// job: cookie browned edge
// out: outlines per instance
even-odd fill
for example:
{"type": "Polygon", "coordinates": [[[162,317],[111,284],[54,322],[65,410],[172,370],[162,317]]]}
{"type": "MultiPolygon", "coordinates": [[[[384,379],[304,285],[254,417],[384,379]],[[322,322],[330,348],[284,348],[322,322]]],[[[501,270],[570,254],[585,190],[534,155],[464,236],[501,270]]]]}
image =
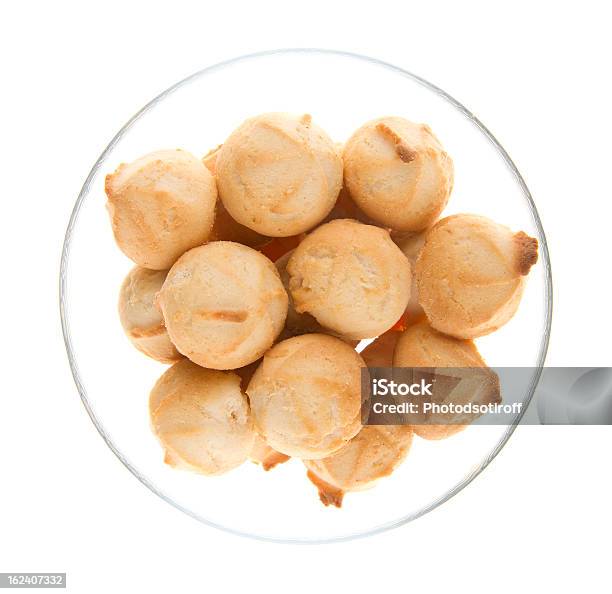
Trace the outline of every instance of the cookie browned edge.
{"type": "Polygon", "coordinates": [[[524,231],[520,231],[514,234],[514,241],[517,247],[517,265],[519,274],[526,276],[529,272],[531,268],[538,260],[538,240],[529,236],[524,231]]]}

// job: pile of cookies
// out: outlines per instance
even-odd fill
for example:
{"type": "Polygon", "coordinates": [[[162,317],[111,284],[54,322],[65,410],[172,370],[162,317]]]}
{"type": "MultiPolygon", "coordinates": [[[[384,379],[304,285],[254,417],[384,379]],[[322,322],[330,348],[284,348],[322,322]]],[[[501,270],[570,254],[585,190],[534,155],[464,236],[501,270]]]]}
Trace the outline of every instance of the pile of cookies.
{"type": "Polygon", "coordinates": [[[325,504],[340,506],[344,492],[364,489],[391,472],[407,457],[414,434],[426,439],[441,439],[459,431],[465,425],[361,426],[361,371],[365,366],[442,367],[486,367],[473,341],[505,324],[517,310],[529,270],[537,259],[537,240],[480,216],[464,214],[439,219],[453,188],[453,162],[429,127],[398,117],[384,117],[364,124],[341,147],[307,116],[271,113],[247,119],[223,144],[200,159],[183,150],[160,150],[123,165],[106,177],[107,205],[117,246],[136,264],[121,286],[119,304],[120,322],[133,345],[149,357],[172,365],[154,385],[149,402],[151,424],[170,466],[210,475],[225,473],[250,459],[268,469],[292,457],[302,459],[325,504]],[[359,354],[355,348],[362,339],[375,339],[359,354]]]}

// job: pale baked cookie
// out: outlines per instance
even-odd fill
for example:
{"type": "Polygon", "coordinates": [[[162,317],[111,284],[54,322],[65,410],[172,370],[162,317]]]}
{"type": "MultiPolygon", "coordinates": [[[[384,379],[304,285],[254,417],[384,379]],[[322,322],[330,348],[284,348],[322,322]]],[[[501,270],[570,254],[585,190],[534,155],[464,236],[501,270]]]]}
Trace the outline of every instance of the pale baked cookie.
{"type": "MultiPolygon", "coordinates": [[[[270,238],[260,234],[234,220],[229,214],[223,205],[222,201],[219,198],[216,203],[215,212],[215,220],[208,241],[233,241],[251,247],[259,247],[270,241],[270,238]]],[[[202,161],[214,177],[216,175],[216,162],[220,146],[208,153],[203,157],[202,161]]]]}
{"type": "Polygon", "coordinates": [[[321,334],[307,334],[282,341],[266,353],[247,389],[256,429],[269,446],[286,455],[310,459],[323,458],[340,448],[359,431],[361,406],[361,371],[364,366],[363,360],[349,345],[337,338],[321,334]]]}
{"type": "Polygon", "coordinates": [[[174,365],[163,374],[152,389],[149,402],[150,417],[153,430],[165,450],[165,462],[176,467],[210,475],[222,474],[242,464],[247,458],[252,448],[255,436],[247,399],[240,387],[240,378],[234,373],[205,369],[185,359],[174,365]]]}
{"type": "Polygon", "coordinates": [[[527,275],[538,256],[538,241],[522,232],[514,233],[508,228],[481,216],[463,214],[447,217],[438,222],[427,234],[426,241],[417,260],[416,272],[419,300],[432,326],[442,332],[460,338],[473,338],[489,334],[508,322],[517,310],[523,291],[527,275]]]}
{"type": "Polygon", "coordinates": [[[189,251],[180,258],[170,271],[159,294],[159,302],[170,338],[180,352],[199,365],[214,369],[234,369],[245,366],[261,357],[272,344],[283,328],[287,312],[288,298],[276,269],[270,260],[251,248],[232,242],[212,242],[189,251]]]}
{"type": "Polygon", "coordinates": [[[217,159],[217,183],[221,200],[229,213],[236,221],[264,235],[279,237],[296,235],[312,228],[322,221],[333,207],[342,184],[342,160],[334,144],[323,130],[312,123],[309,115],[297,116],[281,113],[268,113],[249,119],[233,132],[220,149],[217,159]]]}
{"type": "MultiPolygon", "coordinates": [[[[442,375],[446,367],[453,377],[464,378],[455,386],[448,389],[441,388],[442,384],[437,384],[432,401],[443,403],[468,404],[466,403],[485,404],[501,402],[499,380],[496,374],[489,370],[472,340],[460,340],[441,333],[431,327],[425,320],[411,326],[402,333],[396,344],[393,362],[394,367],[421,368],[437,368],[442,375]],[[465,368],[463,374],[461,368],[465,368]]],[[[413,425],[414,432],[422,438],[433,440],[446,438],[462,430],[477,416],[457,416],[428,414],[415,416],[416,421],[413,425]]]]}
{"type": "Polygon", "coordinates": [[[156,271],[134,266],[121,285],[118,308],[121,324],[126,334],[134,346],[146,355],[163,363],[172,363],[179,360],[182,356],[171,342],[165,327],[164,321],[161,313],[155,302],[157,295],[167,275],[167,271],[156,271]]]}
{"type": "Polygon", "coordinates": [[[287,265],[290,281],[289,285],[297,313],[309,313],[322,325],[348,338],[359,339],[378,336],[393,326],[404,312],[410,298],[411,271],[409,262],[399,249],[391,240],[387,230],[346,219],[339,219],[321,226],[307,236],[295,250],[287,265]]]}
{"type": "Polygon", "coordinates": [[[446,205],[453,186],[453,163],[427,125],[414,123],[399,117],[384,117],[369,122],[356,131],[346,143],[343,151],[344,169],[344,182],[352,198],[364,213],[385,226],[398,230],[417,231],[427,228],[437,219],[446,205]]]}
{"type": "Polygon", "coordinates": [[[184,252],[205,242],[209,236],[213,223],[217,192],[214,178],[201,161],[186,151],[178,150],[164,150],[148,154],[129,164],[122,164],[113,174],[107,175],[105,185],[108,200],[107,205],[116,242],[122,251],[137,264],[146,268],[161,270],[169,269],[184,252]]]}
{"type": "Polygon", "coordinates": [[[413,431],[410,426],[372,426],[363,427],[356,436],[338,451],[325,458],[317,460],[304,460],[310,480],[317,486],[321,502],[325,505],[341,506],[345,492],[364,490],[374,485],[378,480],[391,474],[406,457],[411,447],[413,431]]]}

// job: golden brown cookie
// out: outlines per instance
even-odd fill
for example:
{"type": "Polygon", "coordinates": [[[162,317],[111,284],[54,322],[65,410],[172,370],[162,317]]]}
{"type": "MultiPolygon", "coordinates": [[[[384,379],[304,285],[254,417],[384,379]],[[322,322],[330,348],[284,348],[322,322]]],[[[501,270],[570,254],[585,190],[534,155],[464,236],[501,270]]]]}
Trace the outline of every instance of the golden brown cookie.
{"type": "Polygon", "coordinates": [[[392,327],[402,315],[409,301],[411,278],[410,263],[391,239],[388,232],[381,228],[363,224],[353,220],[339,219],[321,226],[307,236],[295,250],[286,267],[290,277],[289,287],[297,312],[310,314],[323,326],[351,339],[358,339],[376,337],[392,327]]]}
{"type": "Polygon", "coordinates": [[[178,150],[164,150],[148,154],[129,164],[122,164],[113,174],[107,175],[105,185],[108,200],[107,205],[116,242],[122,251],[137,264],[146,268],[161,270],[169,269],[184,252],[205,242],[209,236],[213,224],[217,191],[214,179],[202,162],[186,151],[178,150]]]}
{"type": "Polygon", "coordinates": [[[313,228],[325,218],[334,205],[342,184],[342,160],[334,144],[322,129],[313,124],[309,115],[297,116],[281,113],[268,113],[249,119],[233,132],[219,150],[216,166],[218,190],[224,206],[233,219],[261,234],[276,237],[285,237],[299,234],[313,228]]]}
{"type": "Polygon", "coordinates": [[[222,474],[238,466],[244,462],[252,448],[255,436],[247,399],[240,387],[240,379],[235,373],[204,369],[184,358],[167,370],[156,383],[150,395],[149,406],[152,428],[166,452],[165,461],[173,466],[209,475],[222,474]]]}
{"type": "Polygon", "coordinates": [[[283,328],[287,312],[288,298],[274,265],[264,256],[251,248],[232,242],[212,242],[189,251],[181,257],[169,272],[159,295],[159,302],[170,338],[180,352],[199,365],[214,369],[234,369],[245,366],[261,357],[272,344],[283,328]]]}
{"type": "Polygon", "coordinates": [[[416,262],[416,273],[419,301],[433,327],[440,331],[458,338],[473,338],[489,334],[505,324],[516,312],[522,295],[527,275],[538,256],[538,242],[521,231],[517,233],[484,217],[470,214],[448,216],[438,222],[427,234],[425,243],[416,262]]]}
{"type": "Polygon", "coordinates": [[[361,372],[364,363],[360,356],[348,345],[339,339],[321,334],[308,334],[281,341],[266,353],[247,389],[256,429],[270,447],[289,456],[313,459],[325,457],[341,447],[358,432],[360,425],[361,395],[361,372]]]}
{"type": "Polygon", "coordinates": [[[407,231],[417,231],[425,229],[437,219],[446,205],[453,186],[453,163],[427,125],[414,123],[399,117],[384,117],[369,122],[357,130],[345,145],[343,154],[344,168],[344,182],[353,200],[366,215],[392,229],[407,231]]]}
{"type": "Polygon", "coordinates": [[[410,426],[372,426],[363,427],[355,437],[339,450],[325,458],[317,460],[304,460],[310,479],[318,488],[321,501],[325,505],[341,506],[344,493],[348,491],[356,491],[366,489],[374,485],[378,480],[391,474],[406,457],[411,447],[413,431],[410,426]]]}

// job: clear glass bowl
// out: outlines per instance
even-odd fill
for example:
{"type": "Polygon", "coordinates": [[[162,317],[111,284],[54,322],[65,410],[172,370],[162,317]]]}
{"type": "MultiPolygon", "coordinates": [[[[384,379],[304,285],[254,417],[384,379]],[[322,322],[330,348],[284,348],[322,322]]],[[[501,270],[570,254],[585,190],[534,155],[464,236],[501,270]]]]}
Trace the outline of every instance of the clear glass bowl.
{"type": "Polygon", "coordinates": [[[455,186],[446,213],[467,212],[482,214],[540,239],[540,260],[531,273],[521,307],[512,321],[494,334],[477,341],[480,351],[491,366],[529,366],[535,369],[522,399],[526,404],[532,396],[546,352],[551,318],[551,276],[545,236],[533,201],[522,178],[506,152],[482,123],[467,109],[442,90],[407,71],[373,59],[337,51],[296,49],[265,52],[241,57],[205,69],[172,86],[144,107],[117,133],[93,167],[76,202],[66,233],[60,273],[60,306],[66,348],[78,391],[94,424],[112,451],[142,483],[169,503],[202,522],[240,535],[285,542],[326,542],[365,536],[404,524],[439,506],[472,481],[491,461],[511,436],[514,426],[474,426],[446,441],[432,442],[416,439],[407,460],[393,475],[367,491],[347,495],[342,509],[322,507],[300,461],[293,460],[268,472],[248,462],[224,476],[210,478],[172,469],[163,464],[161,448],[150,431],[147,404],[149,390],[165,368],[134,350],[121,330],[116,305],[119,286],[132,265],[115,246],[105,208],[104,176],[122,163],[159,148],[184,148],[199,156],[221,143],[248,116],[269,111],[307,113],[340,143],[364,122],[380,115],[398,115],[430,125],[454,160],[456,173],[455,186]]]}

